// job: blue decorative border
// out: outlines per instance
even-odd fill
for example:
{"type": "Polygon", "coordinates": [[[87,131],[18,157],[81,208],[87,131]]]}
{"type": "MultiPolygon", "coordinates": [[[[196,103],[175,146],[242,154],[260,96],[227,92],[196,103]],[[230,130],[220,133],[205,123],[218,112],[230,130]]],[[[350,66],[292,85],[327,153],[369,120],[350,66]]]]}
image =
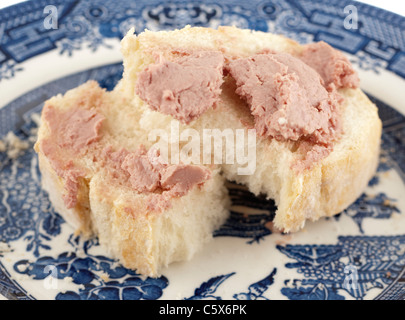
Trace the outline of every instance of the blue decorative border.
{"type": "Polygon", "coordinates": [[[282,33],[302,42],[317,40],[323,40],[344,51],[361,56],[378,64],[385,64],[385,68],[405,78],[405,37],[403,33],[405,26],[405,18],[398,15],[357,2],[333,0],[329,1],[295,0],[251,1],[247,2],[236,0],[190,2],[183,0],[176,0],[166,4],[160,0],[138,1],[119,0],[111,2],[103,0],[88,1],[70,0],[38,0],[19,4],[0,10],[0,80],[15,77],[21,70],[20,63],[51,50],[58,49],[60,54],[71,56],[74,52],[86,47],[96,51],[100,46],[109,47],[104,40],[108,38],[121,39],[130,26],[136,26],[136,33],[146,28],[154,30],[179,28],[187,25],[216,27],[220,24],[232,24],[244,28],[282,33]],[[58,29],[46,29],[43,22],[46,15],[42,10],[49,5],[54,5],[58,10],[58,29]],[[358,11],[358,29],[345,29],[343,23],[346,16],[343,9],[348,5],[354,5],[358,11]]]}
{"type": "MultiPolygon", "coordinates": [[[[21,4],[0,10],[0,83],[23,73],[22,63],[36,56],[57,49],[60,55],[73,56],[85,47],[95,51],[102,47],[109,47],[104,40],[108,38],[121,39],[130,26],[135,25],[138,32],[146,27],[153,30],[179,28],[186,24],[215,27],[221,24],[234,24],[240,27],[282,33],[299,41],[324,40],[345,51],[354,54],[353,62],[363,69],[377,72],[387,69],[405,78],[405,41],[403,33],[405,29],[405,18],[357,2],[333,0],[329,1],[292,0],[254,1],[247,2],[232,0],[218,2],[208,1],[197,3],[181,0],[165,3],[160,0],[138,1],[84,1],[40,0],[21,4]],[[359,13],[359,30],[347,30],[343,28],[344,6],[354,3],[359,13]],[[59,12],[59,29],[46,30],[43,25],[43,7],[54,4],[59,12]]],[[[41,222],[34,227],[30,222],[36,216],[31,210],[18,207],[18,192],[7,199],[0,189],[0,196],[4,200],[0,207],[0,238],[9,242],[25,237],[27,248],[38,259],[34,261],[20,260],[15,267],[15,271],[39,279],[44,276],[42,268],[46,262],[53,261],[65,272],[66,265],[74,266],[65,276],[75,276],[78,284],[85,285],[79,291],[61,295],[56,298],[109,299],[120,297],[135,299],[159,298],[168,284],[168,279],[142,280],[134,273],[122,268],[112,267],[111,261],[103,257],[88,256],[84,258],[65,253],[56,258],[44,256],[52,237],[60,233],[61,218],[51,210],[40,218],[41,222]],[[111,275],[112,281],[105,281],[93,273],[101,270],[111,275]],[[14,217],[8,214],[11,207],[20,214],[14,217]],[[10,208],[3,208],[5,202],[10,208]]],[[[340,237],[335,245],[278,246],[279,251],[296,261],[285,266],[310,273],[303,279],[290,279],[291,283],[281,292],[290,299],[301,298],[311,299],[342,298],[333,281],[321,278],[317,272],[320,265],[335,273],[340,271],[342,252],[353,243],[364,243],[375,251],[375,242],[385,242],[393,247],[404,245],[404,236],[381,237],[358,236],[354,237],[340,237]],[[313,264],[306,255],[309,249],[314,251],[323,264],[313,264]]],[[[112,89],[122,75],[122,64],[113,64],[79,73],[50,83],[25,94],[0,110],[0,137],[13,130],[21,139],[27,139],[33,126],[30,115],[40,111],[44,101],[51,96],[74,87],[90,79],[97,79],[103,88],[112,89]]],[[[271,233],[269,226],[274,215],[274,203],[258,198],[239,188],[230,187],[231,197],[235,206],[247,206],[264,212],[247,217],[233,210],[229,220],[215,232],[215,236],[245,237],[252,246],[271,233]]],[[[377,105],[384,126],[382,158],[379,173],[395,168],[405,182],[405,117],[384,103],[370,96],[377,105]]],[[[389,272],[393,276],[385,279],[381,273],[375,274],[371,282],[362,283],[361,292],[348,292],[352,297],[360,299],[373,286],[383,289],[377,299],[403,299],[405,294],[405,275],[403,257],[391,258],[390,266],[379,271],[389,272]]],[[[375,198],[362,197],[342,214],[351,217],[357,224],[361,233],[363,219],[385,219],[400,211],[395,207],[395,200],[380,194],[375,198]]],[[[275,268],[265,277],[250,285],[246,291],[234,295],[235,299],[265,299],[277,273],[275,268]]],[[[0,263],[0,293],[11,299],[33,299],[33,297],[12,280],[4,265],[0,263]]],[[[236,273],[212,277],[199,286],[189,299],[222,298],[215,291],[236,273]]],[[[20,169],[32,167],[33,150],[29,150],[18,159],[23,165],[20,169]]],[[[4,154],[0,153],[0,173],[11,176],[10,164],[4,154]]],[[[373,267],[382,261],[359,251],[362,247],[354,247],[373,267]]],[[[73,248],[90,246],[71,239],[73,248]]],[[[30,188],[36,192],[36,198],[42,198],[39,186],[30,188]]],[[[370,183],[370,187],[379,183],[379,174],[370,183]]]]}
{"type": "MultiPolygon", "coordinates": [[[[285,280],[281,289],[282,294],[291,300],[345,300],[346,296],[350,296],[355,299],[360,300],[371,290],[376,288],[381,289],[381,293],[375,298],[379,300],[405,300],[405,235],[401,236],[340,236],[336,244],[322,245],[277,245],[277,249],[291,260],[284,266],[289,269],[296,269],[298,275],[296,279],[285,280]],[[355,274],[349,274],[347,270],[351,270],[355,274]],[[352,282],[347,281],[349,275],[352,282]]],[[[266,277],[248,286],[247,291],[233,294],[233,299],[240,300],[268,300],[269,294],[268,290],[273,284],[277,275],[277,268],[274,268],[266,277]]],[[[202,283],[187,300],[213,299],[218,300],[223,299],[216,290],[237,273],[233,272],[228,274],[215,276],[202,283]]]]}
{"type": "MultiPolygon", "coordinates": [[[[33,300],[34,298],[30,295],[14,281],[12,280],[11,279],[9,274],[0,261],[0,294],[7,298],[7,299],[14,300],[33,300]]],[[[1,253],[0,256],[1,258],[1,253]]]]}

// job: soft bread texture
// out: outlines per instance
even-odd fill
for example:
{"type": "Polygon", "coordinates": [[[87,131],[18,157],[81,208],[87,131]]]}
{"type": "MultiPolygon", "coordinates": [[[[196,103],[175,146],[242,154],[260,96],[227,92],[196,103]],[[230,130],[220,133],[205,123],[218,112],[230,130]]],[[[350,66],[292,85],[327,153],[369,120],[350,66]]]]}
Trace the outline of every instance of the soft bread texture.
{"type": "MultiPolygon", "coordinates": [[[[213,170],[211,178],[201,187],[195,186],[186,195],[172,199],[170,208],[162,212],[154,211],[147,206],[146,195],[135,191],[128,186],[109,179],[107,169],[94,162],[90,156],[86,155],[77,159],[75,165],[86,168],[88,173],[79,183],[76,206],[70,209],[66,208],[63,198],[65,181],[57,175],[50,162],[41,150],[41,143],[51,134],[44,118],[38,134],[38,140],[35,148],[38,153],[43,187],[48,193],[56,211],[60,214],[80,233],[87,237],[96,236],[112,257],[116,258],[126,267],[136,270],[142,274],[154,277],[160,275],[162,268],[175,261],[188,260],[208,241],[212,238],[212,234],[228,217],[229,200],[223,178],[217,170],[213,170]]],[[[123,148],[134,151],[141,143],[147,145],[148,141],[136,125],[139,115],[134,108],[114,92],[107,92],[101,89],[96,82],[90,81],[82,86],[52,98],[46,102],[46,106],[51,106],[60,110],[66,110],[80,104],[83,108],[94,107],[106,117],[101,129],[101,137],[100,144],[111,145],[117,149],[123,148]]]]}
{"type": "MultiPolygon", "coordinates": [[[[129,187],[108,179],[108,172],[86,156],[76,159],[76,164],[87,169],[87,175],[80,180],[77,196],[77,206],[68,210],[63,202],[64,182],[56,173],[49,160],[41,151],[41,144],[50,134],[46,121],[42,121],[36,146],[39,158],[43,187],[48,193],[55,208],[78,232],[86,236],[98,236],[101,243],[112,256],[118,259],[127,267],[149,276],[158,276],[164,267],[173,262],[190,259],[212,236],[212,232],[226,220],[230,203],[225,185],[226,179],[243,184],[256,195],[263,194],[275,201],[278,207],[274,221],[275,227],[285,232],[299,231],[307,220],[315,220],[341,212],[361,194],[375,171],[378,163],[381,132],[381,125],[376,108],[360,89],[342,89],[338,92],[345,98],[341,107],[343,120],[343,136],[334,146],[334,150],[310,169],[298,174],[292,168],[292,163],[301,157],[292,143],[256,137],[256,169],[252,175],[238,175],[239,164],[208,165],[212,171],[212,177],[200,188],[195,187],[187,195],[173,199],[170,208],[162,212],[155,212],[148,209],[144,195],[133,190],[129,187]]],[[[156,32],[145,31],[136,37],[131,30],[122,41],[122,51],[124,58],[124,76],[113,92],[106,92],[91,81],[62,95],[50,99],[46,104],[61,110],[66,110],[78,104],[97,108],[105,117],[101,130],[101,143],[112,145],[114,149],[124,148],[134,151],[141,143],[149,149],[153,143],[147,137],[154,128],[170,132],[174,120],[181,131],[190,128],[195,129],[201,134],[204,129],[243,130],[247,138],[249,128],[253,127],[253,119],[246,103],[235,94],[235,81],[225,74],[220,102],[188,125],[179,122],[172,117],[152,110],[136,95],[134,90],[138,75],[144,68],[155,61],[156,55],[164,55],[169,61],[173,50],[208,50],[221,51],[227,60],[266,51],[288,52],[294,55],[302,52],[302,47],[295,42],[282,36],[222,26],[218,30],[188,27],[181,30],[156,32]]],[[[243,148],[248,149],[248,138],[243,148]]]]}
{"type": "MultiPolygon", "coordinates": [[[[300,156],[291,143],[257,137],[256,156],[256,171],[250,175],[238,175],[239,164],[227,164],[219,166],[227,179],[246,185],[255,195],[264,194],[269,198],[274,199],[278,207],[274,221],[275,227],[285,232],[297,231],[304,227],[306,219],[314,221],[322,217],[335,215],[350,205],[360,195],[375,172],[378,162],[382,126],[376,108],[360,89],[340,89],[339,93],[345,98],[341,107],[344,133],[340,140],[335,144],[334,149],[327,157],[318,162],[310,169],[298,174],[290,167],[300,156]]],[[[132,101],[134,108],[142,114],[139,123],[141,129],[147,131],[158,128],[170,132],[170,126],[174,118],[152,110],[134,93],[138,74],[148,65],[155,62],[155,56],[162,55],[170,60],[173,53],[179,50],[212,50],[224,52],[225,61],[238,57],[246,57],[263,51],[285,52],[295,55],[302,51],[302,46],[295,42],[282,36],[230,27],[221,27],[217,30],[187,27],[180,30],[156,32],[146,31],[136,36],[131,30],[122,41],[122,51],[124,59],[124,75],[116,90],[132,101]]],[[[220,102],[187,126],[179,122],[180,131],[191,127],[201,133],[204,128],[218,129],[245,130],[245,135],[253,120],[246,104],[235,93],[235,84],[232,78],[226,76],[220,102]]],[[[245,138],[245,151],[248,146],[245,138]]]]}

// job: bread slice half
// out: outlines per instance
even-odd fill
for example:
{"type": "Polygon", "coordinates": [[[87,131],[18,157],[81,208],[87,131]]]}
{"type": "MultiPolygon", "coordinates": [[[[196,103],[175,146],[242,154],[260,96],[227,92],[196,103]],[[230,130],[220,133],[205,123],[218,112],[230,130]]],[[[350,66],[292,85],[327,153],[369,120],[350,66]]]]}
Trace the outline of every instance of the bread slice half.
{"type": "Polygon", "coordinates": [[[107,92],[99,87],[96,82],[90,81],[77,88],[68,91],[64,96],[58,95],[47,101],[44,107],[41,124],[35,149],[38,153],[43,188],[49,193],[49,197],[55,208],[78,232],[87,237],[98,236],[99,240],[111,257],[118,259],[126,267],[137,270],[141,274],[155,277],[159,275],[162,268],[175,261],[188,260],[208,241],[212,238],[212,234],[228,217],[229,200],[223,178],[217,169],[209,170],[210,176],[203,184],[194,186],[184,195],[165,197],[165,191],[143,192],[134,189],[123,172],[121,166],[117,166],[115,161],[125,149],[125,154],[137,150],[142,143],[149,143],[137,126],[139,115],[127,100],[113,92],[107,92]],[[87,139],[81,151],[71,150],[83,134],[87,139]],[[97,138],[88,139],[96,134],[91,130],[87,135],[89,125],[97,124],[96,117],[102,119],[101,125],[97,125],[97,138]],[[73,115],[80,111],[80,119],[89,118],[89,122],[80,122],[77,131],[71,129],[76,121],[80,121],[73,115]],[[155,204],[164,199],[163,209],[155,204]],[[71,135],[73,139],[64,139],[71,135]]]}
{"type": "MultiPolygon", "coordinates": [[[[239,175],[240,163],[218,165],[227,179],[246,185],[255,195],[262,194],[275,200],[278,207],[274,221],[275,227],[285,232],[292,232],[300,230],[307,220],[315,221],[322,217],[332,216],[347,208],[362,192],[375,172],[378,162],[382,126],[376,107],[360,89],[340,88],[337,93],[343,98],[340,108],[343,133],[341,137],[333,146],[333,151],[310,168],[299,173],[291,167],[302,156],[294,143],[257,136],[256,149],[255,170],[250,174],[239,175]]],[[[225,64],[230,61],[265,52],[287,53],[297,57],[303,50],[303,46],[289,39],[279,35],[240,29],[233,27],[221,27],[217,30],[197,27],[187,27],[181,30],[154,32],[146,31],[136,36],[131,30],[122,41],[122,51],[124,59],[124,73],[123,78],[115,90],[132,101],[135,111],[142,113],[139,122],[141,130],[163,129],[169,132],[173,122],[177,122],[181,131],[193,127],[201,136],[206,128],[233,131],[244,130],[246,137],[253,124],[253,119],[246,102],[237,95],[235,80],[225,74],[218,103],[196,119],[186,124],[170,115],[154,110],[137,93],[136,89],[140,73],[163,57],[170,61],[178,52],[207,51],[221,52],[224,56],[225,64]]],[[[248,149],[248,138],[243,148],[248,149]]]]}
{"type": "MultiPolygon", "coordinates": [[[[274,220],[275,227],[284,232],[295,232],[304,227],[306,221],[334,215],[345,209],[360,195],[375,172],[378,162],[382,126],[376,108],[361,90],[344,87],[337,89],[337,93],[343,98],[339,106],[341,117],[342,133],[334,143],[330,153],[303,170],[296,171],[293,165],[302,159],[298,141],[274,139],[250,133],[256,122],[247,101],[237,94],[238,84],[230,74],[223,73],[221,87],[210,90],[211,98],[218,98],[214,105],[188,117],[177,117],[160,111],[139,96],[136,89],[141,73],[161,59],[171,60],[188,52],[220,52],[226,65],[232,61],[268,52],[285,53],[299,57],[304,47],[282,36],[222,26],[218,30],[186,27],[180,30],[156,32],[146,31],[137,36],[130,31],[122,41],[122,51],[124,59],[124,77],[112,92],[106,92],[92,81],[47,101],[42,114],[42,122],[35,148],[38,153],[43,186],[57,211],[81,233],[88,237],[97,236],[111,256],[120,260],[127,267],[149,276],[159,276],[162,268],[173,262],[190,259],[212,236],[213,231],[226,220],[230,203],[225,185],[226,179],[243,184],[256,195],[263,194],[275,201],[278,207],[274,220]],[[150,139],[150,132],[168,133],[159,141],[172,143],[173,127],[181,133],[188,130],[202,138],[206,129],[218,132],[238,132],[245,138],[234,145],[246,155],[253,149],[253,163],[250,157],[245,161],[217,161],[212,155],[209,162],[200,161],[190,165],[209,174],[195,185],[186,184],[186,192],[170,192],[161,180],[151,188],[149,183],[157,173],[146,168],[161,165],[159,156],[154,156],[155,141],[150,139]],[[129,162],[139,155],[147,162],[129,162]],[[141,189],[138,184],[145,183],[141,189]]],[[[177,141],[179,150],[188,145],[188,140],[177,141]]],[[[227,147],[220,150],[222,160],[227,157],[227,147]]],[[[204,145],[199,143],[200,157],[204,154],[204,145]]],[[[176,182],[180,184],[188,179],[184,176],[176,182]]],[[[216,151],[214,145],[207,151],[216,151]]],[[[215,82],[218,76],[209,78],[215,82]]]]}

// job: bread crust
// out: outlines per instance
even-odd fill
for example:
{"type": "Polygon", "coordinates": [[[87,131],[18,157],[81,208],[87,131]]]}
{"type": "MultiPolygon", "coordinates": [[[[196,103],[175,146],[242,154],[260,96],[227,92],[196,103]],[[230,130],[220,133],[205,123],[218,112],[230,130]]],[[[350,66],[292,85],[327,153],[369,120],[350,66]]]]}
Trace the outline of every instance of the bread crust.
{"type": "MultiPolygon", "coordinates": [[[[94,164],[92,156],[81,155],[77,162],[80,168],[85,167],[87,174],[79,179],[76,205],[69,210],[64,203],[65,182],[54,169],[51,162],[43,152],[41,145],[51,134],[47,122],[43,117],[38,133],[38,138],[35,149],[38,154],[43,189],[48,193],[55,210],[74,228],[75,234],[80,234],[86,238],[97,236],[100,243],[112,258],[118,259],[125,267],[136,270],[141,274],[153,277],[159,276],[163,268],[173,262],[190,259],[206,242],[211,240],[213,232],[223,224],[229,215],[229,207],[230,203],[224,179],[217,170],[212,170],[210,179],[200,186],[195,186],[184,196],[171,198],[169,207],[162,212],[149,207],[147,199],[149,194],[138,193],[127,186],[109,178],[108,169],[94,164]]],[[[61,111],[78,104],[86,109],[86,97],[92,95],[98,99],[90,99],[89,104],[93,105],[94,101],[103,106],[103,110],[106,114],[116,107],[112,103],[118,99],[113,92],[106,92],[91,81],[69,91],[65,95],[52,98],[45,104],[61,111]]],[[[111,121],[102,128],[104,136],[108,143],[117,144],[116,137],[121,132],[122,123],[111,121]]],[[[132,138],[127,138],[135,148],[143,142],[141,137],[132,132],[132,138]]],[[[119,99],[118,104],[123,103],[119,99]]]]}
{"type": "MultiPolygon", "coordinates": [[[[377,109],[361,91],[358,89],[351,93],[362,101],[362,106],[371,115],[365,131],[361,134],[356,134],[351,137],[346,134],[335,146],[334,151],[310,170],[306,171],[299,178],[291,174],[284,187],[284,192],[281,196],[282,200],[274,221],[276,227],[286,232],[294,232],[303,228],[306,220],[316,221],[322,217],[330,217],[343,211],[360,196],[375,173],[378,165],[380,149],[380,139],[383,125],[378,117],[377,109]],[[341,143],[347,143],[346,147],[341,149],[341,143]]],[[[347,113],[344,117],[344,126],[347,131],[350,120],[347,113]]]]}
{"type": "MultiPolygon", "coordinates": [[[[285,232],[294,232],[303,228],[307,220],[315,221],[323,217],[329,217],[342,211],[358,198],[375,172],[378,164],[382,126],[376,107],[360,89],[343,89],[339,92],[345,100],[342,106],[344,136],[335,144],[333,152],[309,169],[298,175],[291,167],[296,155],[288,143],[260,138],[257,143],[257,170],[250,176],[237,176],[236,166],[226,165],[215,169],[214,177],[201,189],[195,188],[186,196],[173,200],[172,208],[159,214],[148,209],[145,203],[145,197],[122,189],[106,181],[102,171],[93,173],[80,181],[77,206],[68,210],[63,203],[64,183],[53,169],[49,161],[41,151],[40,144],[49,134],[46,122],[42,121],[36,146],[38,154],[43,186],[55,208],[78,232],[88,237],[96,235],[114,258],[118,259],[127,267],[149,276],[158,276],[163,268],[173,261],[187,260],[207,241],[212,237],[212,232],[224,222],[228,215],[229,200],[225,186],[225,178],[244,184],[256,195],[263,193],[275,200],[278,207],[274,221],[275,227],[285,232]],[[204,203],[197,211],[195,204],[198,200],[204,203]]],[[[136,120],[141,134],[132,138],[146,144],[145,133],[155,128],[169,128],[171,117],[149,110],[143,101],[136,96],[133,89],[138,73],[149,64],[154,62],[155,50],[170,50],[174,48],[221,50],[227,59],[248,56],[268,49],[298,54],[303,48],[296,42],[281,36],[229,27],[221,27],[217,30],[202,28],[190,28],[169,32],[145,32],[138,36],[129,33],[122,41],[122,50],[124,57],[124,77],[111,94],[104,93],[106,105],[115,101],[130,101],[132,109],[141,117],[136,120]]],[[[246,124],[251,120],[240,99],[236,97],[231,83],[226,81],[220,102],[215,110],[210,110],[189,126],[196,129],[228,127],[247,130],[246,124]]],[[[85,94],[87,90],[95,90],[96,83],[87,83],[62,97],[54,98],[48,103],[59,104],[73,96],[85,94]]]]}
{"type": "MultiPolygon", "coordinates": [[[[306,220],[314,221],[322,217],[337,214],[346,208],[359,197],[375,172],[378,164],[382,125],[376,107],[360,89],[340,89],[339,94],[345,99],[342,108],[344,133],[342,137],[335,145],[331,154],[317,163],[310,169],[298,174],[291,169],[292,163],[297,157],[288,144],[258,137],[257,152],[257,170],[252,176],[237,176],[235,167],[224,165],[222,169],[226,178],[244,184],[256,195],[263,193],[275,200],[278,207],[274,222],[276,227],[285,232],[294,232],[303,228],[306,220]]],[[[294,41],[283,36],[231,27],[221,27],[217,30],[195,27],[187,27],[181,30],[158,32],[147,31],[137,36],[130,31],[122,41],[122,50],[125,70],[123,78],[118,89],[132,100],[135,107],[144,112],[146,127],[150,130],[155,121],[161,127],[171,121],[170,117],[155,114],[147,110],[147,105],[131,90],[136,82],[138,73],[149,64],[154,62],[153,56],[158,52],[162,54],[169,54],[179,48],[195,50],[219,50],[224,53],[225,61],[267,51],[286,52],[296,56],[302,52],[303,46],[294,41]]],[[[232,85],[225,80],[221,101],[216,110],[208,112],[189,126],[199,130],[206,127],[221,128],[246,129],[246,125],[241,124],[241,117],[246,124],[251,120],[242,109],[248,109],[239,98],[235,97],[234,90],[226,88],[232,85]],[[227,120],[220,115],[227,113],[227,120]],[[216,122],[215,117],[222,119],[216,122]]]]}
{"type": "Polygon", "coordinates": [[[82,179],[81,184],[78,190],[78,198],[77,205],[73,208],[69,209],[65,206],[63,198],[64,190],[64,182],[56,173],[45,156],[40,151],[38,155],[39,163],[39,167],[41,174],[41,181],[42,187],[48,194],[50,200],[56,212],[57,212],[74,228],[76,235],[80,234],[86,238],[91,238],[94,234],[91,221],[89,199],[88,184],[86,179],[82,179]]]}

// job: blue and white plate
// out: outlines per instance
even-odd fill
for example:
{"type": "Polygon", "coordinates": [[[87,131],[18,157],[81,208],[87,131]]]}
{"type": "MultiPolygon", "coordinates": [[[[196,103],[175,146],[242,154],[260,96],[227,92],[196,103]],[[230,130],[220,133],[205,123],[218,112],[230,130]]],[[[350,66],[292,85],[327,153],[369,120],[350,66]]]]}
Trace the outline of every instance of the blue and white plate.
{"type": "Polygon", "coordinates": [[[405,18],[362,4],[348,1],[280,0],[249,1],[237,0],[196,2],[177,0],[167,3],[162,0],[117,1],[37,0],[0,10],[0,140],[11,131],[21,140],[22,151],[0,143],[0,203],[0,294],[11,299],[405,299],[405,34],[405,18]],[[96,241],[86,241],[74,235],[71,227],[54,211],[46,193],[41,190],[37,159],[32,147],[35,138],[36,120],[45,100],[91,79],[97,80],[103,86],[111,90],[120,78],[122,71],[119,41],[132,25],[138,31],[180,28],[187,24],[211,27],[229,25],[284,34],[302,43],[323,40],[346,52],[360,75],[362,88],[378,106],[384,127],[381,161],[378,171],[361,197],[339,216],[307,224],[304,230],[296,234],[284,235],[270,232],[269,225],[275,210],[274,203],[255,197],[236,186],[230,186],[230,193],[235,206],[230,218],[215,234],[215,239],[189,262],[176,263],[165,269],[158,279],[145,278],[109,259],[96,241]],[[243,207],[254,208],[255,214],[245,215],[243,207]]]}

